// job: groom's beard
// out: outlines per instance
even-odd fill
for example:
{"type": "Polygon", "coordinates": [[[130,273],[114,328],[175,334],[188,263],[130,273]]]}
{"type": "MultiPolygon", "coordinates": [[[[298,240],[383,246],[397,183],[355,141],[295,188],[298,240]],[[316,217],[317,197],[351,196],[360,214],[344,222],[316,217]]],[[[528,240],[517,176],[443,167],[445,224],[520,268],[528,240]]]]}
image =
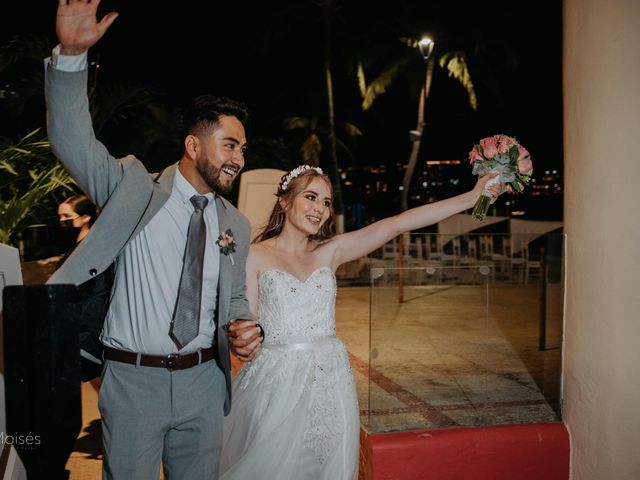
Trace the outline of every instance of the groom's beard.
{"type": "MultiPolygon", "coordinates": [[[[196,162],[196,169],[207,184],[214,192],[223,195],[228,194],[232,189],[235,177],[228,182],[224,182],[221,178],[221,176],[226,176],[226,174],[222,172],[222,168],[216,168],[208,157],[204,155],[199,156],[196,162]]],[[[236,166],[232,168],[236,171],[236,166]]]]}

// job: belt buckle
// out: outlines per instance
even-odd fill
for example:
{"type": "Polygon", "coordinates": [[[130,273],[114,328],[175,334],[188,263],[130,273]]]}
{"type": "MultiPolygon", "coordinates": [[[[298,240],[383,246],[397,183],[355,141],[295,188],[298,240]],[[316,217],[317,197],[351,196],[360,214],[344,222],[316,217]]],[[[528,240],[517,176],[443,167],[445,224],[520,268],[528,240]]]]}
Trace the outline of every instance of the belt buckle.
{"type": "Polygon", "coordinates": [[[177,367],[177,363],[176,362],[180,355],[174,353],[172,354],[167,355],[166,360],[166,369],[170,371],[174,371],[177,367]]]}

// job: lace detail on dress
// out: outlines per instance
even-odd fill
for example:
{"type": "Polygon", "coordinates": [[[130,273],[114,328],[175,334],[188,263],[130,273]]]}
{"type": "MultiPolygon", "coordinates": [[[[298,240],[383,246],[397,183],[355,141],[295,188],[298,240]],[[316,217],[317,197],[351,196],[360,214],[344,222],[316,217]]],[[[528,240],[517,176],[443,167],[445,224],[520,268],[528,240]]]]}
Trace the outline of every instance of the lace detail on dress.
{"type": "Polygon", "coordinates": [[[359,416],[355,386],[345,347],[335,335],[335,318],[336,280],[330,267],[319,267],[303,281],[286,272],[278,270],[266,270],[258,279],[259,289],[258,310],[260,321],[265,330],[265,340],[254,360],[244,365],[234,380],[232,410],[225,423],[225,445],[221,463],[221,479],[248,478],[277,478],[283,480],[310,478],[319,480],[356,479],[359,443],[359,416]]]}
{"type": "MultiPolygon", "coordinates": [[[[263,351],[269,356],[269,344],[290,344],[299,341],[307,341],[312,345],[319,340],[335,336],[335,323],[334,318],[336,291],[335,277],[329,267],[321,267],[313,271],[303,282],[287,272],[276,270],[267,270],[260,275],[259,318],[265,329],[265,339],[263,351]]],[[[290,362],[313,362],[310,369],[313,373],[310,382],[304,382],[311,390],[312,404],[304,430],[304,441],[314,453],[320,463],[324,463],[336,445],[342,422],[339,418],[335,386],[334,368],[327,368],[327,362],[334,363],[337,358],[343,357],[343,366],[349,367],[348,361],[345,355],[336,355],[335,348],[342,345],[336,342],[330,349],[325,346],[309,358],[311,351],[286,351],[279,355],[279,361],[290,362]],[[302,360],[301,355],[308,357],[302,360]]],[[[282,377],[280,370],[266,388],[273,388],[276,383],[287,380],[282,377]]]]}
{"type": "Polygon", "coordinates": [[[335,389],[335,379],[327,375],[321,365],[317,365],[315,378],[313,382],[314,398],[304,430],[304,439],[321,464],[325,463],[332,451],[336,447],[342,424],[339,414],[335,389]]]}

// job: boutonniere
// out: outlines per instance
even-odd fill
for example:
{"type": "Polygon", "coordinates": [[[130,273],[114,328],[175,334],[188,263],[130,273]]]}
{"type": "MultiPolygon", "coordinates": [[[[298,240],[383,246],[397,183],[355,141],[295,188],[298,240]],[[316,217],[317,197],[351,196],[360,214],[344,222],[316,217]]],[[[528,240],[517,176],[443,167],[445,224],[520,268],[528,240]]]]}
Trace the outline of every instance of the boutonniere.
{"type": "Polygon", "coordinates": [[[234,265],[234,260],[231,254],[235,252],[236,246],[234,235],[231,229],[227,229],[217,239],[216,243],[220,248],[220,252],[226,256],[229,256],[232,265],[234,265]]]}

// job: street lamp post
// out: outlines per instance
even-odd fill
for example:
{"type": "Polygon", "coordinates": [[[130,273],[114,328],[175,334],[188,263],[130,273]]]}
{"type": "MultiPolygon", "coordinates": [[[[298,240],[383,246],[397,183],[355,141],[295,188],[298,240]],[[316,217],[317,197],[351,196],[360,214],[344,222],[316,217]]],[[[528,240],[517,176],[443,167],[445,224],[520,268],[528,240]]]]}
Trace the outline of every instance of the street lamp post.
{"type": "Polygon", "coordinates": [[[418,43],[418,47],[425,63],[425,78],[420,93],[416,129],[410,131],[410,139],[412,143],[412,148],[403,181],[403,187],[401,205],[403,211],[408,208],[408,198],[410,182],[414,172],[421,143],[423,128],[424,130],[424,114],[426,99],[428,98],[431,82],[434,65],[434,58],[432,55],[434,47],[434,41],[427,37],[423,37],[418,43]]]}
{"type": "MultiPolygon", "coordinates": [[[[412,148],[406,170],[404,175],[401,196],[401,208],[403,212],[408,209],[408,198],[411,180],[414,172],[421,144],[422,134],[424,127],[424,113],[426,101],[428,97],[431,83],[434,65],[434,58],[432,55],[435,44],[431,38],[427,37],[423,37],[418,43],[419,51],[423,58],[425,65],[425,80],[420,92],[416,129],[410,131],[410,139],[412,143],[412,148]]],[[[404,242],[404,233],[401,233],[398,240],[399,252],[399,302],[403,303],[403,264],[404,242]]]]}

